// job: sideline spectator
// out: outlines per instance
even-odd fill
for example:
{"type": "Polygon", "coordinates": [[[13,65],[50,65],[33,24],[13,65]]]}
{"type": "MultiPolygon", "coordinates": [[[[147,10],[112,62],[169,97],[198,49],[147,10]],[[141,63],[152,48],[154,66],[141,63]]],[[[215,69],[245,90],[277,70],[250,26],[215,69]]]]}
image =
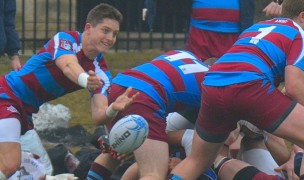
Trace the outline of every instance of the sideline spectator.
{"type": "Polygon", "coordinates": [[[15,25],[16,7],[16,0],[0,0],[0,57],[6,54],[8,55],[11,62],[11,68],[12,70],[16,70],[20,68],[21,67],[20,56],[20,46],[18,34],[17,34],[15,25]]]}
{"type": "Polygon", "coordinates": [[[144,0],[144,9],[146,9],[145,13],[147,13],[146,17],[144,18],[146,19],[148,24],[149,32],[153,32],[155,24],[155,20],[157,11],[157,0],[144,0]]]}
{"type": "MultiPolygon", "coordinates": [[[[197,56],[203,61],[214,57],[218,58],[224,54],[235,42],[242,31],[253,24],[255,11],[255,0],[232,0],[228,2],[221,0],[193,0],[192,7],[192,11],[189,31],[185,46],[186,49],[192,52],[197,56]]],[[[280,15],[280,6],[276,6],[278,3],[271,2],[264,10],[265,14],[271,16],[276,15],[280,15]]]]}

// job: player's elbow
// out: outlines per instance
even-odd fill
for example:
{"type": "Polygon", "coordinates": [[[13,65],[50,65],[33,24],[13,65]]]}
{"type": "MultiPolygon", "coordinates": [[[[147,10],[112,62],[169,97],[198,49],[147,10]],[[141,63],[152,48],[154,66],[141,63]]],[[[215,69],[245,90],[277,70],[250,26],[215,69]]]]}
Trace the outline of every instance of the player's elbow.
{"type": "Polygon", "coordinates": [[[297,98],[301,93],[301,89],[295,82],[291,82],[285,85],[285,94],[293,99],[297,99],[297,98]]]}

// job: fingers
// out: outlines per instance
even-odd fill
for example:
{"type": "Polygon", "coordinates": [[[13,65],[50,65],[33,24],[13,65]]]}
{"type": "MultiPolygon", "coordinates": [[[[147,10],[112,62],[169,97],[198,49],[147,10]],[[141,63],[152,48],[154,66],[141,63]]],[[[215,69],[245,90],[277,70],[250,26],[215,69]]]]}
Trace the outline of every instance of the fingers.
{"type": "Polygon", "coordinates": [[[97,76],[95,72],[91,70],[89,70],[88,73],[89,75],[88,80],[88,84],[87,86],[89,90],[93,90],[93,91],[97,89],[102,87],[104,83],[103,83],[102,79],[98,76],[97,76]]]}
{"type": "Polygon", "coordinates": [[[118,154],[118,155],[117,159],[121,161],[122,162],[128,161],[129,160],[134,159],[134,154],[132,153],[128,153],[130,154],[118,154]]]}
{"type": "MultiPolygon", "coordinates": [[[[128,87],[124,93],[123,95],[129,97],[129,95],[133,89],[132,87],[128,87]]],[[[132,101],[141,93],[137,92],[133,95],[132,96],[131,98],[130,96],[131,101],[132,101]]]]}
{"type": "Polygon", "coordinates": [[[282,12],[282,8],[281,5],[278,4],[274,2],[271,2],[270,4],[263,9],[263,13],[264,12],[266,16],[271,17],[280,16],[282,12]]]}
{"type": "Polygon", "coordinates": [[[132,87],[128,87],[124,93],[124,95],[128,96],[131,92],[133,88],[132,87]]]}

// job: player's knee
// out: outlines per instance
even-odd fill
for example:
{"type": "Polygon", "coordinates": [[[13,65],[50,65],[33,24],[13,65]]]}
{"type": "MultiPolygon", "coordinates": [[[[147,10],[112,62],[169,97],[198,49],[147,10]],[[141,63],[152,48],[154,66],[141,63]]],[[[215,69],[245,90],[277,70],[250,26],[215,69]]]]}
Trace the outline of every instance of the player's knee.
{"type": "Polygon", "coordinates": [[[7,176],[1,171],[0,172],[0,179],[3,180],[7,180],[7,176]]]}
{"type": "Polygon", "coordinates": [[[1,160],[1,164],[2,164],[0,171],[1,172],[2,172],[4,176],[9,177],[11,176],[17,171],[21,164],[21,159],[16,158],[14,159],[9,159],[5,158],[1,160]]]}
{"type": "MultiPolygon", "coordinates": [[[[2,167],[2,170],[0,172],[0,177],[1,177],[1,173],[4,175],[2,176],[8,177],[12,176],[18,169],[20,166],[20,164],[10,163],[4,163],[2,167]]],[[[2,180],[1,178],[0,179],[2,180]]]]}

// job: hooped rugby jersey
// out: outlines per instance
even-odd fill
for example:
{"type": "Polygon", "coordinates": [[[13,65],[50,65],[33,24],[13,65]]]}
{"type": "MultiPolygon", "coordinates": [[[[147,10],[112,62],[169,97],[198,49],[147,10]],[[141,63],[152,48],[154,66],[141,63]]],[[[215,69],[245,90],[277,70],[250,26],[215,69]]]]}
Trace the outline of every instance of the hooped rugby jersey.
{"type": "Polygon", "coordinates": [[[273,86],[270,90],[276,88],[280,83],[284,81],[285,67],[288,65],[293,65],[298,67],[304,71],[304,50],[303,46],[304,40],[304,31],[300,26],[290,19],[284,18],[275,18],[270,20],[260,22],[250,27],[241,34],[239,38],[230,50],[215,62],[208,72],[203,82],[204,85],[215,86],[225,86],[233,84],[247,82],[257,80],[263,80],[266,82],[270,82],[273,86]]]}
{"type": "Polygon", "coordinates": [[[208,66],[203,63],[199,60],[191,53],[189,51],[179,50],[175,50],[164,53],[151,61],[120,73],[113,79],[113,83],[126,87],[130,86],[148,95],[166,112],[178,111],[184,108],[199,108],[201,96],[200,85],[204,77],[204,73],[208,70],[208,66]]]}
{"type": "MultiPolygon", "coordinates": [[[[86,57],[81,49],[82,45],[81,33],[74,31],[72,32],[59,32],[54,36],[40,49],[38,53],[32,56],[24,65],[20,70],[13,71],[2,77],[0,86],[9,88],[11,93],[22,101],[25,106],[30,106],[25,109],[33,109],[33,111],[37,111],[42,104],[48,101],[55,99],[64,95],[82,88],[67,78],[59,68],[55,64],[56,59],[62,55],[71,54],[76,56],[80,64],[84,69],[86,71],[93,70],[101,77],[104,83],[103,87],[93,93],[102,93],[107,95],[106,91],[110,85],[112,77],[105,63],[104,55],[100,53],[93,61],[86,57]]],[[[0,94],[0,98],[10,99],[11,98],[8,94],[0,94]]]]}
{"type": "Polygon", "coordinates": [[[231,0],[227,1],[219,0],[193,0],[192,9],[192,13],[190,25],[199,29],[208,30],[217,32],[232,33],[240,33],[240,5],[239,0],[231,0]]]}

